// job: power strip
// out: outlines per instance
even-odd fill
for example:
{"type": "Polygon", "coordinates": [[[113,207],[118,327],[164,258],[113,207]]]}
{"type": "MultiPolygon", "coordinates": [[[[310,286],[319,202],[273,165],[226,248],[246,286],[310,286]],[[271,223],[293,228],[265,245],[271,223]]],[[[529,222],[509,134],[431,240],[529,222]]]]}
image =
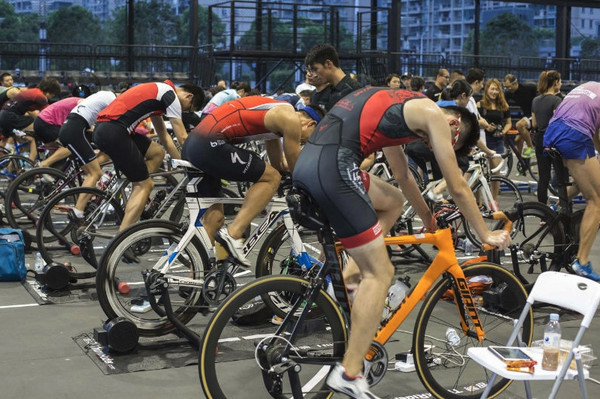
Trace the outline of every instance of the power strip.
{"type": "Polygon", "coordinates": [[[394,369],[406,373],[415,371],[415,367],[413,359],[413,354],[408,352],[400,353],[395,356],[399,360],[395,362],[394,369]]]}

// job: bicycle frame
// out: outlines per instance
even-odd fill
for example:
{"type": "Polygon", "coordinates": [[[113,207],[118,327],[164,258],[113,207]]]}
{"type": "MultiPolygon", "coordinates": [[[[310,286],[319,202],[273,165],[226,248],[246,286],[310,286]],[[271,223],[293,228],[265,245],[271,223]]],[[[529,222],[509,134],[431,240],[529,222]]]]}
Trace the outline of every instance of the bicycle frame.
{"type": "MultiPolygon", "coordinates": [[[[169,284],[178,284],[184,286],[201,287],[204,279],[195,279],[187,277],[168,275],[169,269],[179,255],[195,237],[199,239],[205,248],[212,249],[214,255],[214,246],[202,223],[202,217],[213,204],[243,204],[244,198],[195,198],[197,182],[203,177],[198,176],[191,178],[187,186],[186,200],[190,215],[190,225],[179,242],[167,250],[154,266],[152,270],[156,270],[161,274],[167,276],[169,284]]],[[[262,220],[246,240],[243,249],[244,254],[247,255],[253,250],[260,240],[278,220],[282,219],[292,239],[292,252],[297,259],[302,268],[309,269],[315,264],[321,264],[318,260],[308,255],[305,249],[297,229],[290,215],[285,198],[273,198],[267,207],[267,213],[262,220]]]]}
{"type": "MultiPolygon", "coordinates": [[[[475,327],[476,338],[481,342],[485,339],[485,333],[482,328],[478,313],[467,283],[465,276],[456,256],[452,238],[451,228],[443,228],[433,233],[417,234],[411,236],[385,237],[385,245],[431,244],[438,248],[438,253],[433,260],[418,283],[409,291],[400,305],[393,313],[389,320],[381,326],[377,332],[374,340],[382,345],[386,343],[389,339],[435,283],[438,278],[445,273],[450,273],[455,283],[455,289],[460,296],[461,300],[457,302],[458,313],[461,319],[461,325],[465,334],[473,335],[466,322],[469,318],[475,327]]],[[[336,244],[336,252],[341,248],[341,244],[336,244]]]]}

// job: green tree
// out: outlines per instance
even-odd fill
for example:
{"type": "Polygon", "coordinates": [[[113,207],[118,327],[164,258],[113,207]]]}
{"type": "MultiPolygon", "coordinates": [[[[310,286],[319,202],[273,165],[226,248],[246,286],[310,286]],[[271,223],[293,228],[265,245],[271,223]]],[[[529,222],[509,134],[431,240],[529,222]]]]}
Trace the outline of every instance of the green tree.
{"type": "Polygon", "coordinates": [[[587,37],[581,40],[581,45],[580,58],[585,59],[600,59],[600,38],[593,38],[587,37]]]}
{"type": "Polygon", "coordinates": [[[239,40],[238,43],[240,49],[249,50],[260,50],[289,51],[291,50],[292,36],[291,25],[273,17],[271,20],[271,32],[268,32],[268,27],[267,16],[264,16],[262,20],[262,32],[261,36],[262,44],[260,48],[258,46],[256,40],[257,25],[256,20],[252,22],[250,27],[239,40]],[[269,36],[271,40],[269,41],[269,36]]]}
{"type": "Polygon", "coordinates": [[[104,36],[101,33],[101,26],[99,21],[93,15],[90,11],[80,6],[71,6],[56,10],[49,14],[47,21],[47,38],[50,43],[72,43],[93,45],[102,41],[104,36]]]}
{"type": "MultiPolygon", "coordinates": [[[[211,44],[216,48],[226,45],[225,29],[226,30],[225,24],[222,21],[213,11],[212,16],[212,41],[209,43],[208,32],[208,9],[198,5],[198,44],[199,46],[211,44]]],[[[179,43],[181,44],[190,45],[189,40],[190,18],[190,10],[188,7],[182,14],[180,24],[179,43]]]]}
{"type": "MultiPolygon", "coordinates": [[[[530,56],[538,53],[536,35],[532,28],[524,21],[515,15],[510,13],[503,13],[487,22],[485,28],[480,31],[480,55],[507,56],[530,56]]],[[[471,31],[463,47],[465,53],[473,54],[473,31],[471,31]]]]}
{"type": "Polygon", "coordinates": [[[39,37],[39,25],[38,16],[35,14],[16,14],[12,5],[3,0],[0,0],[0,41],[13,42],[37,42],[39,37]]]}
{"type": "MultiPolygon", "coordinates": [[[[134,1],[134,44],[151,45],[171,45],[180,44],[178,35],[181,30],[179,25],[180,21],[173,11],[171,5],[154,0],[148,2],[144,1],[134,1]]],[[[127,44],[127,22],[126,7],[121,7],[115,11],[113,17],[106,25],[108,29],[107,34],[109,38],[109,43],[122,44],[127,44]]]]}
{"type": "MultiPolygon", "coordinates": [[[[298,20],[299,36],[299,47],[302,52],[306,52],[316,44],[326,42],[331,42],[330,34],[328,25],[318,23],[306,18],[301,18],[298,20]]],[[[339,42],[340,44],[337,50],[341,53],[348,52],[353,52],[356,48],[354,35],[348,32],[345,26],[341,25],[339,34],[340,38],[339,42]]]]}

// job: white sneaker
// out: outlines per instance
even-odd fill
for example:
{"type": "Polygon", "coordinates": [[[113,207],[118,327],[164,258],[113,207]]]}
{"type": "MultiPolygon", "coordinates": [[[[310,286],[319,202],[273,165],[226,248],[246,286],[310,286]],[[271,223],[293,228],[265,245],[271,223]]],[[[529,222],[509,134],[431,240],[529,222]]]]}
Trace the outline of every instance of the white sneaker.
{"type": "Polygon", "coordinates": [[[340,364],[336,364],[336,365],[329,374],[326,381],[327,384],[330,389],[336,392],[345,394],[352,398],[361,399],[380,399],[370,392],[368,383],[365,378],[361,375],[358,376],[353,379],[349,379],[346,375],[344,367],[340,364]]]}
{"type": "Polygon", "coordinates": [[[229,253],[232,256],[243,266],[247,268],[251,268],[251,263],[246,257],[243,252],[243,239],[235,239],[231,237],[227,230],[226,225],[217,232],[215,237],[216,241],[220,243],[229,253]]]}

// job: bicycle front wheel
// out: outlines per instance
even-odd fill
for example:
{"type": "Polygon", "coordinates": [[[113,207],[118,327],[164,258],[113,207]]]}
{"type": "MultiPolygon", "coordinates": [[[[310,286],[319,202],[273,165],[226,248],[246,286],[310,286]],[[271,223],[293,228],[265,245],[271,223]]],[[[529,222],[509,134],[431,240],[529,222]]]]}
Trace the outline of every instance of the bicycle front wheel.
{"type": "MultiPolygon", "coordinates": [[[[453,280],[451,276],[447,276],[432,289],[426,299],[416,320],[413,341],[413,348],[415,355],[415,368],[420,379],[428,391],[435,397],[441,399],[474,399],[479,398],[490,377],[489,371],[467,357],[467,348],[494,345],[506,345],[513,328],[513,322],[518,319],[527,299],[527,292],[515,276],[501,267],[492,263],[484,262],[470,265],[463,269],[469,283],[482,327],[487,337],[482,343],[475,338],[463,334],[457,310],[456,300],[452,290],[453,280]],[[460,342],[453,346],[446,337],[446,331],[451,328],[456,330],[461,338],[460,342]]],[[[523,325],[522,338],[525,344],[530,344],[532,338],[533,314],[531,310],[523,325]]],[[[490,397],[494,397],[504,390],[513,381],[496,378],[490,397]]],[[[471,331],[475,332],[472,324],[471,331]]]]}
{"type": "Polygon", "coordinates": [[[199,373],[202,387],[208,399],[242,398],[289,398],[293,396],[289,377],[284,369],[285,359],[291,364],[300,365],[298,386],[306,398],[329,398],[334,394],[325,387],[325,379],[331,367],[342,359],[346,348],[347,332],[345,320],[333,299],[322,290],[318,291],[316,298],[310,305],[320,317],[311,317],[312,309],[299,321],[296,315],[307,306],[305,294],[309,284],[307,280],[291,276],[267,276],[254,281],[236,291],[221,304],[207,325],[201,344],[199,355],[199,373]],[[294,297],[294,303],[298,302],[300,308],[279,326],[272,323],[272,314],[268,310],[256,312],[251,320],[244,316],[244,310],[260,307],[260,299],[269,296],[280,296],[284,291],[286,297],[294,297]],[[290,335],[293,328],[296,332],[290,335]]]}
{"type": "MultiPolygon", "coordinates": [[[[180,242],[182,233],[176,224],[165,220],[151,220],[141,222],[129,227],[114,238],[101,259],[97,273],[96,286],[99,302],[108,318],[125,317],[136,324],[141,336],[161,336],[176,329],[163,312],[159,314],[150,307],[149,300],[142,273],[147,270],[151,270],[172,244],[180,242]]],[[[167,275],[190,277],[194,279],[205,278],[205,272],[210,268],[208,254],[197,238],[190,242],[168,269],[167,275]]],[[[175,316],[185,324],[198,313],[198,306],[202,298],[202,287],[183,287],[173,284],[168,289],[169,296],[175,316]]]]}
{"type": "MultiPolygon", "coordinates": [[[[500,185],[500,190],[497,202],[500,209],[505,209],[512,208],[516,202],[524,202],[519,189],[510,179],[500,176],[490,176],[488,181],[490,184],[494,182],[500,185]]],[[[491,204],[483,201],[485,197],[483,187],[481,183],[477,183],[473,189],[473,192],[478,201],[478,203],[485,221],[490,231],[501,228],[503,223],[493,219],[491,217],[485,218],[485,216],[491,216],[493,209],[491,204]]],[[[465,219],[465,231],[469,240],[477,246],[481,247],[482,243],[475,231],[471,227],[469,223],[465,219]]],[[[514,237],[515,232],[510,233],[514,237]]]]}

